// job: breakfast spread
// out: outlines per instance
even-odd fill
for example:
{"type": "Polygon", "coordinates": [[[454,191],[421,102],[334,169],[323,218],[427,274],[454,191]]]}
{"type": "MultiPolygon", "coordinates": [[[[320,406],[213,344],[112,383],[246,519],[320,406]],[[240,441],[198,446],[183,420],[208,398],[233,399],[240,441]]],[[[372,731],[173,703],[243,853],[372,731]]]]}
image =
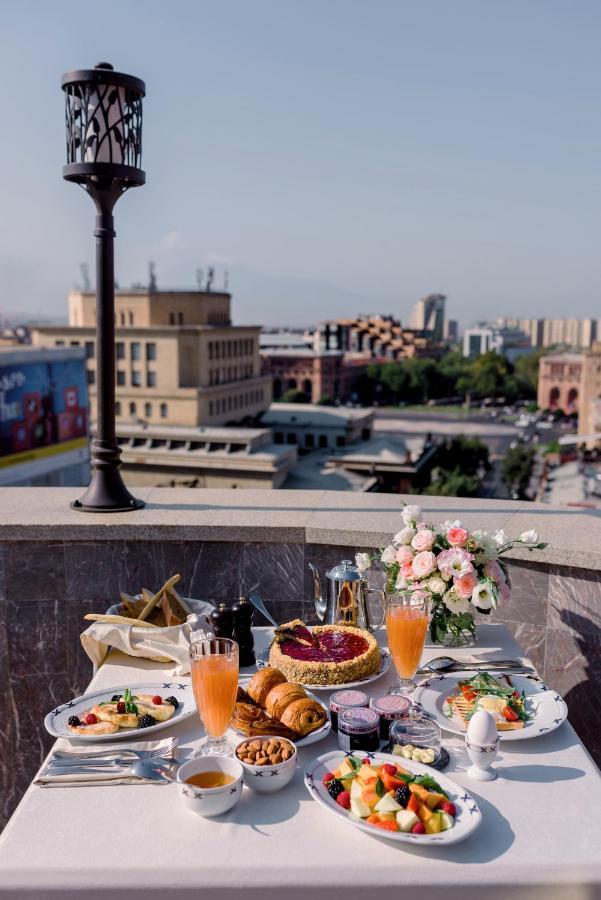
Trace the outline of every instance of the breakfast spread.
{"type": "Polygon", "coordinates": [[[289,741],[278,738],[271,739],[262,741],[258,739],[247,741],[238,746],[236,750],[237,757],[243,762],[255,766],[276,765],[289,759],[293,756],[295,751],[292,745],[289,741]]]}
{"type": "Polygon", "coordinates": [[[524,693],[516,690],[512,684],[510,676],[502,674],[496,678],[486,672],[482,672],[467,680],[458,681],[456,692],[446,698],[444,712],[450,718],[456,715],[467,729],[468,722],[476,711],[485,710],[493,716],[497,729],[501,731],[523,729],[528,720],[529,716],[526,710],[524,693]]]}
{"type": "Polygon", "coordinates": [[[322,625],[309,628],[300,620],[296,619],[277,628],[269,655],[269,664],[284,674],[287,679],[299,684],[318,685],[343,684],[369,677],[377,672],[381,663],[377,641],[369,631],[347,625],[322,625]]]}
{"type": "Polygon", "coordinates": [[[433,835],[450,829],[455,825],[456,807],[447,794],[429,774],[415,775],[395,763],[373,764],[369,758],[361,759],[352,755],[342,759],[338,767],[323,776],[323,783],[331,799],[352,816],[380,829],[393,832],[404,832],[419,835],[433,835]]]}
{"type": "Polygon", "coordinates": [[[110,734],[117,733],[120,729],[145,728],[166,721],[173,716],[179,705],[178,700],[172,696],[165,698],[158,694],[134,694],[126,688],[123,693],[113,695],[110,701],[104,701],[77,715],[70,716],[66,726],[71,733],[79,735],[110,734]]]}
{"type": "Polygon", "coordinates": [[[249,681],[246,691],[239,686],[237,699],[231,724],[235,729],[248,736],[276,735],[294,740],[305,737],[325,724],[328,715],[322,704],[308,697],[306,691],[300,684],[288,682],[284,674],[275,668],[265,667],[257,672],[249,681]]]}

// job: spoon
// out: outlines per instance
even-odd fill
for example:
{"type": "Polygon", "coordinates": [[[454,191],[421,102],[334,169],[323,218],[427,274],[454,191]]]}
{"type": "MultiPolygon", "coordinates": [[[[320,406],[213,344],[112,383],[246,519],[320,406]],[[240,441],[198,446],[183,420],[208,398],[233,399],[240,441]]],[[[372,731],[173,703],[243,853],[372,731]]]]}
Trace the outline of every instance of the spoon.
{"type": "Polygon", "coordinates": [[[470,662],[454,659],[448,656],[441,656],[433,659],[426,663],[420,668],[419,672],[426,675],[428,672],[437,673],[453,670],[460,671],[465,671],[473,669],[478,670],[495,670],[499,671],[506,670],[534,671],[530,668],[518,660],[501,660],[479,661],[470,662]]]}
{"type": "Polygon", "coordinates": [[[147,779],[152,780],[173,782],[176,781],[176,774],[174,774],[171,767],[167,768],[158,764],[152,760],[139,760],[128,769],[128,774],[147,779]]]}
{"type": "Polygon", "coordinates": [[[265,606],[262,600],[259,596],[255,594],[251,594],[249,598],[254,607],[275,627],[277,628],[278,624],[268,611],[265,606]]]}

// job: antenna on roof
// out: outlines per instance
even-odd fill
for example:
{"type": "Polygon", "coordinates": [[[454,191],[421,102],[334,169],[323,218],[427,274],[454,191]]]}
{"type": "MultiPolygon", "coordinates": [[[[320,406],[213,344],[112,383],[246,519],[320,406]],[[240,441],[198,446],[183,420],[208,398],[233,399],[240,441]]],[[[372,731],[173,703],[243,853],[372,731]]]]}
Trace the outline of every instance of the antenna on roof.
{"type": "Polygon", "coordinates": [[[212,266],[208,268],[207,280],[206,285],[206,291],[210,293],[213,284],[215,272],[212,266]]]}
{"type": "Polygon", "coordinates": [[[91,290],[91,285],[90,281],[88,264],[84,262],[80,264],[80,270],[82,278],[83,290],[87,292],[91,290]]]}
{"type": "Polygon", "coordinates": [[[224,273],[224,291],[227,292],[229,285],[229,271],[226,269],[224,273]]]}
{"type": "Polygon", "coordinates": [[[198,292],[203,290],[203,276],[204,274],[202,268],[196,268],[196,280],[198,292]]]}
{"type": "Polygon", "coordinates": [[[154,262],[150,261],[148,266],[149,274],[149,279],[148,288],[151,293],[157,290],[156,271],[156,266],[154,262]]]}

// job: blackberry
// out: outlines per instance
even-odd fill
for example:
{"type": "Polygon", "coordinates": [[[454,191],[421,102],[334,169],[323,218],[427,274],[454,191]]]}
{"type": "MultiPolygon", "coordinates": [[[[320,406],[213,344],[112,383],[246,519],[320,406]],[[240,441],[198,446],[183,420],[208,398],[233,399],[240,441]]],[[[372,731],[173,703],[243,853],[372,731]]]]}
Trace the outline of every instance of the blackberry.
{"type": "Polygon", "coordinates": [[[138,718],[138,728],[144,728],[149,727],[156,724],[156,719],[148,713],[138,718]]]}
{"type": "Polygon", "coordinates": [[[395,794],[395,798],[398,803],[404,808],[406,808],[410,798],[411,794],[408,785],[404,784],[397,788],[395,794]]]}
{"type": "Polygon", "coordinates": [[[120,694],[116,694],[111,697],[111,702],[117,702],[121,700],[122,699],[122,695],[120,694]]]}
{"type": "Polygon", "coordinates": [[[76,727],[81,725],[81,722],[77,715],[73,715],[69,717],[68,721],[68,725],[71,726],[76,727]]]}
{"type": "Polygon", "coordinates": [[[173,705],[174,709],[177,710],[179,703],[177,699],[173,696],[169,696],[171,697],[166,698],[165,702],[170,704],[173,705]]]}
{"type": "Polygon", "coordinates": [[[328,792],[332,799],[336,801],[339,795],[345,790],[343,785],[340,780],[334,778],[327,783],[326,788],[328,792]]]}

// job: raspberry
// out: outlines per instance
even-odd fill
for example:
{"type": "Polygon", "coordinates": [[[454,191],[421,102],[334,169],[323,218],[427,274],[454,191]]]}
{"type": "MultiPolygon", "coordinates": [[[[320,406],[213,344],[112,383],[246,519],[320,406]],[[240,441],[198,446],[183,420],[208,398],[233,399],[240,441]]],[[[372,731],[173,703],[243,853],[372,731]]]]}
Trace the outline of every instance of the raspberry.
{"type": "Polygon", "coordinates": [[[126,707],[124,702],[120,700],[117,704],[117,713],[122,714],[126,713],[126,707]]]}
{"type": "Polygon", "coordinates": [[[382,767],[382,771],[383,771],[392,776],[396,776],[397,774],[397,770],[395,766],[391,764],[384,764],[382,767]]]}
{"type": "Polygon", "coordinates": [[[362,760],[362,764],[365,765],[371,765],[371,760],[367,757],[362,760]]]}
{"type": "Polygon", "coordinates": [[[350,794],[348,791],[344,790],[337,796],[336,801],[339,805],[345,809],[350,809],[350,794]]]}
{"type": "Polygon", "coordinates": [[[326,785],[335,778],[334,774],[332,772],[328,772],[323,776],[322,780],[322,784],[326,785]]]}
{"type": "Polygon", "coordinates": [[[92,725],[97,724],[97,718],[95,714],[91,713],[90,713],[86,715],[85,719],[85,723],[88,725],[92,725]]]}
{"type": "Polygon", "coordinates": [[[440,809],[448,814],[454,818],[456,817],[456,809],[455,804],[449,801],[445,801],[440,805],[440,809]]]}
{"type": "Polygon", "coordinates": [[[152,703],[156,705],[161,705],[162,703],[162,697],[158,695],[154,695],[152,699],[152,703]]]}
{"type": "Polygon", "coordinates": [[[424,834],[425,832],[425,827],[423,823],[422,822],[418,822],[412,826],[411,832],[415,834],[424,834]]]}

